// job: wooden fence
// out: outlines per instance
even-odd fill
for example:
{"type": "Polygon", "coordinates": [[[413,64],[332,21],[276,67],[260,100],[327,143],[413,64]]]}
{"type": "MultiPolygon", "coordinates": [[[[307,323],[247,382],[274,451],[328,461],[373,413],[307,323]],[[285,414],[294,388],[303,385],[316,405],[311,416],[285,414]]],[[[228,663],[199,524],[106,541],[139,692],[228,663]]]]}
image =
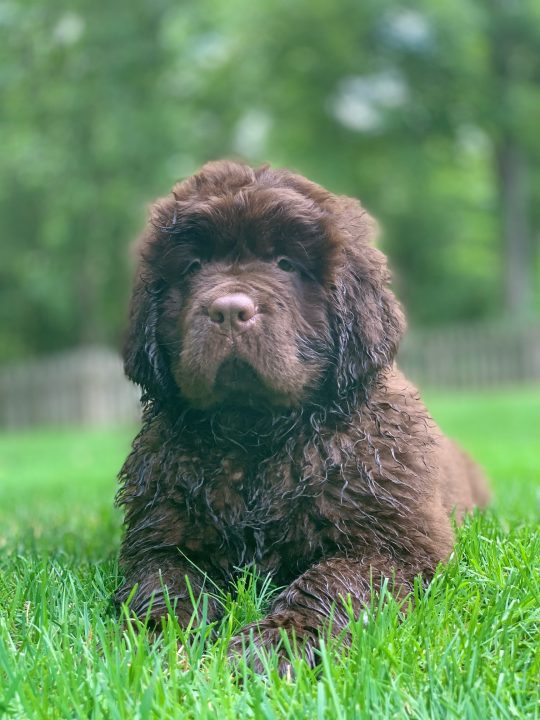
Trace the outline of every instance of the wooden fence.
{"type": "Polygon", "coordinates": [[[399,363],[407,375],[422,387],[463,389],[496,387],[501,385],[540,381],[540,320],[526,322],[479,324],[447,328],[411,331],[406,335],[399,353],[399,363]]]}
{"type": "MultiPolygon", "coordinates": [[[[0,427],[11,428],[41,425],[114,425],[137,422],[139,418],[138,390],[124,378],[121,360],[114,351],[103,348],[85,348],[57,355],[0,368],[0,427]]],[[[526,382],[540,382],[540,321],[525,323],[483,325],[408,332],[400,351],[399,361],[406,374],[423,388],[483,388],[526,382]]]]}
{"type": "Polygon", "coordinates": [[[116,352],[109,349],[89,347],[5,367],[0,369],[0,426],[9,428],[42,425],[116,425],[139,421],[139,391],[125,379],[121,361],[116,352]]]}

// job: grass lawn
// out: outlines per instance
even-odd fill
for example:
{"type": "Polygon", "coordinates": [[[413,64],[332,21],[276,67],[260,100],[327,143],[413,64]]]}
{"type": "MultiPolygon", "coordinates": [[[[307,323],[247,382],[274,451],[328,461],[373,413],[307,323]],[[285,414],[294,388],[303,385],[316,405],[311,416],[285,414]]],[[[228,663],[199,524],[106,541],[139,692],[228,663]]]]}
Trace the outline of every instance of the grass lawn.
{"type": "Polygon", "coordinates": [[[227,640],[243,623],[261,616],[271,590],[257,591],[249,574],[239,582],[239,599],[224,598],[228,611],[215,640],[206,642],[210,629],[203,626],[185,634],[171,621],[160,638],[152,638],[144,631],[125,630],[111,609],[110,596],[118,581],[116,559],[120,536],[120,518],[112,506],[117,471],[128,448],[133,430],[95,431],[44,431],[0,436],[0,716],[23,718],[269,718],[540,718],[540,567],[540,388],[529,388],[490,394],[426,395],[429,406],[444,429],[463,443],[489,471],[494,489],[493,509],[471,518],[460,531],[456,552],[425,593],[418,588],[414,609],[404,616],[394,602],[386,602],[368,621],[354,624],[352,648],[345,653],[332,641],[324,649],[321,668],[316,672],[296,661],[294,681],[279,678],[270,657],[266,677],[252,677],[245,667],[233,674],[225,659],[227,640]]]}

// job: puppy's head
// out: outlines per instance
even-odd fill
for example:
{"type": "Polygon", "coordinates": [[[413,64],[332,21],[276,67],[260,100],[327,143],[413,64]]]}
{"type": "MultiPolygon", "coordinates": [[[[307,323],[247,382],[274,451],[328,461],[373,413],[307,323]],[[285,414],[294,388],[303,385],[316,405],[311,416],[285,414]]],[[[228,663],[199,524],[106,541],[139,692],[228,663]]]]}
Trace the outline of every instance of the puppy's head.
{"type": "Polygon", "coordinates": [[[388,275],[384,258],[371,244],[373,222],[354,200],[337,197],[296,174],[264,167],[257,169],[231,162],[218,162],[205,165],[199,173],[174,187],[171,195],[155,203],[139,248],[139,263],[124,354],[126,374],[142,387],[148,398],[161,403],[186,404],[203,409],[226,406],[295,407],[308,403],[336,403],[351,391],[366,386],[378,371],[393,360],[404,323],[397,301],[387,287],[388,275]]]}

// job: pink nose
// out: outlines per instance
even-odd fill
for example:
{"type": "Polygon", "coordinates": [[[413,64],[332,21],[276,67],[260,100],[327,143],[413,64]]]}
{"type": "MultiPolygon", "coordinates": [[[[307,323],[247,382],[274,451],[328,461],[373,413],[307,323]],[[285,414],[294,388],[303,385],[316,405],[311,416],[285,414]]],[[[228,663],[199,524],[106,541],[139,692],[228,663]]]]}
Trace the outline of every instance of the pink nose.
{"type": "Polygon", "coordinates": [[[256,306],[250,297],[243,293],[232,293],[219,297],[213,301],[208,310],[211,320],[215,323],[223,326],[223,329],[228,332],[231,331],[241,332],[245,330],[249,327],[249,322],[256,314],[256,306]]]}

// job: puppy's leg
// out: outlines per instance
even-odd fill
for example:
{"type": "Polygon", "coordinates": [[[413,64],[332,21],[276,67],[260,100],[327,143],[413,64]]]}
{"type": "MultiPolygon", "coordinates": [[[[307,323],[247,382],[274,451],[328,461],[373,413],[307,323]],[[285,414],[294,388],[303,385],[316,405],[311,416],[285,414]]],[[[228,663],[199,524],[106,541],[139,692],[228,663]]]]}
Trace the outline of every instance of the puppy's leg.
{"type": "MultiPolygon", "coordinates": [[[[280,644],[282,631],[293,637],[297,647],[312,667],[317,664],[316,650],[319,644],[319,633],[331,621],[332,633],[339,633],[351,619],[346,607],[349,598],[356,617],[369,604],[371,587],[379,587],[386,577],[395,596],[404,597],[412,590],[415,576],[421,572],[417,565],[396,564],[391,558],[377,555],[369,558],[334,557],[313,566],[300,576],[277,597],[267,617],[245,628],[231,641],[230,653],[233,658],[249,646],[249,640],[252,635],[255,647],[270,650],[280,644]]],[[[253,668],[260,672],[263,668],[256,652],[251,647],[249,658],[253,668]]],[[[286,671],[288,662],[286,653],[281,649],[281,670],[286,671]]]]}
{"type": "MultiPolygon", "coordinates": [[[[195,625],[202,620],[203,601],[200,593],[209,588],[204,570],[193,566],[178,551],[177,556],[149,552],[145,554],[144,561],[137,564],[130,563],[126,573],[125,582],[115,595],[115,600],[117,604],[129,601],[129,610],[141,620],[148,618],[151,624],[158,625],[162,618],[168,614],[170,608],[177,618],[180,625],[186,628],[195,612],[195,625]]],[[[207,595],[206,620],[211,622],[219,617],[221,608],[213,596],[207,595]]]]}
{"type": "MultiPolygon", "coordinates": [[[[202,551],[202,541],[196,553],[185,547],[201,535],[188,521],[187,514],[182,511],[183,496],[175,497],[176,505],[172,502],[168,494],[160,502],[157,486],[144,493],[138,487],[143,483],[138,479],[145,474],[137,467],[128,476],[130,484],[125,484],[120,501],[125,507],[125,531],[120,554],[120,568],[125,577],[124,583],[114,596],[117,604],[129,601],[130,611],[143,621],[147,616],[153,624],[158,624],[171,608],[175,613],[181,626],[186,628],[194,612],[194,599],[197,604],[198,617],[201,618],[202,602],[198,600],[203,589],[214,589],[215,578],[211,569],[203,560],[207,555],[212,561],[216,557],[202,551]]],[[[207,609],[207,618],[210,622],[219,617],[220,605],[209,594],[207,609]]]]}

